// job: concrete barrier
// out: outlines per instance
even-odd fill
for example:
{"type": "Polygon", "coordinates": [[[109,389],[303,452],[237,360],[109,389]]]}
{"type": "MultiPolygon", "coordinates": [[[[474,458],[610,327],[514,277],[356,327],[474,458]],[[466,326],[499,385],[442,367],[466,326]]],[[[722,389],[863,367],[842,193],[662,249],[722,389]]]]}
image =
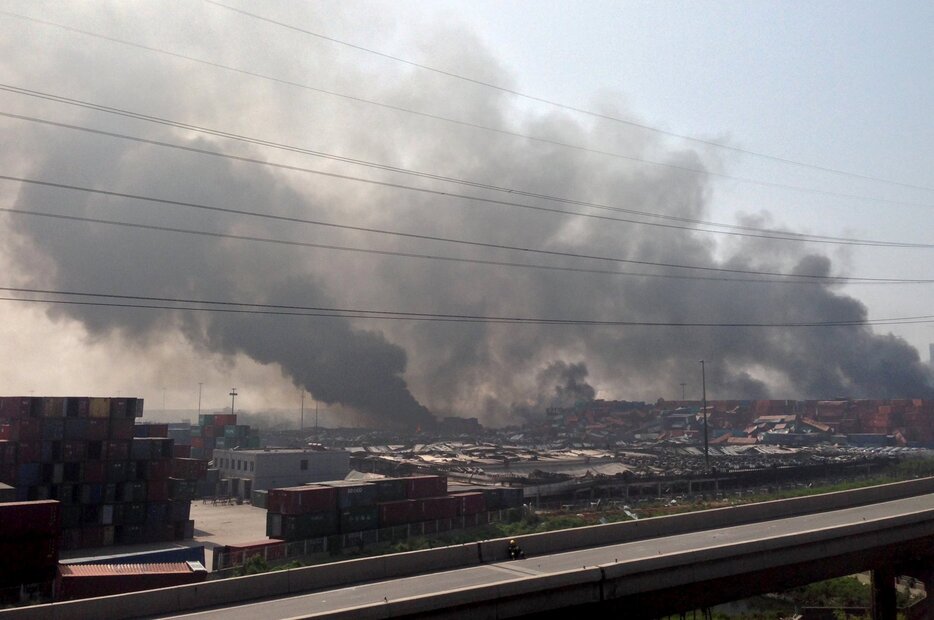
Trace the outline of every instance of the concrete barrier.
{"type": "MultiPolygon", "coordinates": [[[[796,516],[882,502],[934,492],[934,477],[920,479],[845,491],[699,511],[669,516],[521,536],[520,545],[527,555],[547,554],[582,548],[627,542],[657,537],[746,524],[766,520],[796,516]]],[[[507,548],[508,538],[480,542],[480,557],[483,562],[495,562],[508,560],[507,548]]]]}
{"type": "MultiPolygon", "coordinates": [[[[77,620],[107,618],[115,620],[138,616],[142,608],[149,614],[179,613],[221,604],[234,604],[257,599],[345,586],[376,580],[395,578],[507,560],[507,538],[449,547],[382,556],[173,587],[106,597],[4,610],[0,611],[0,620],[77,620]]],[[[528,555],[546,554],[736,525],[869,504],[934,492],[934,477],[847,491],[688,513],[678,515],[521,536],[521,546],[528,555]]]]}

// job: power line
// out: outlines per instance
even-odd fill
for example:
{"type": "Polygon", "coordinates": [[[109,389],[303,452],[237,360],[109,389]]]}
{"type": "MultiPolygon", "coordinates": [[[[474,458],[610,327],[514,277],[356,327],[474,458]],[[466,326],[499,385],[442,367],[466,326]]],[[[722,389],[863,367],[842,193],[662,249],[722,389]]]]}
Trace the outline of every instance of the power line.
{"type": "Polygon", "coordinates": [[[706,327],[749,328],[843,327],[859,327],[875,325],[909,324],[934,322],[934,315],[854,320],[790,322],[667,322],[546,318],[534,317],[477,315],[336,308],[312,306],[269,304],[183,298],[129,295],[13,287],[0,287],[2,291],[38,294],[124,300],[120,302],[83,301],[9,297],[1,297],[0,301],[133,308],[272,315],[327,317],[334,318],[463,322],[595,326],[706,327]],[[154,305],[155,303],[172,304],[190,304],[186,306],[154,305]]]}
{"type": "MultiPolygon", "coordinates": [[[[805,239],[820,243],[913,248],[927,247],[922,244],[917,244],[814,236],[809,237],[796,233],[788,233],[789,237],[709,230],[593,214],[576,211],[571,211],[439,190],[365,178],[230,154],[192,146],[182,145],[44,119],[0,111],[0,116],[20,120],[157,146],[293,171],[302,172],[344,180],[438,196],[461,199],[500,206],[520,208],[538,212],[624,223],[720,234],[767,238],[781,240],[796,240],[805,239]]],[[[596,208],[614,211],[629,211],[621,208],[592,204],[596,208]]],[[[654,215],[674,219],[683,219],[672,216],[654,215]]]]}
{"type": "MultiPolygon", "coordinates": [[[[422,234],[401,232],[362,226],[348,225],[296,217],[271,214],[154,197],[38,180],[0,175],[0,180],[7,180],[47,187],[143,201],[221,213],[246,216],[291,223],[295,223],[406,238],[520,252],[534,254],[554,255],[569,258],[607,260],[607,258],[568,252],[562,252],[466,240],[422,234]]],[[[684,279],[707,279],[734,282],[773,283],[813,283],[813,280],[714,278],[707,278],[699,276],[681,276],[670,274],[659,274],[624,272],[498,262],[502,266],[519,266],[545,269],[566,270],[614,275],[684,279]]],[[[29,214],[34,212],[11,210],[15,214],[29,214]]],[[[450,260],[469,260],[450,257],[450,260]]],[[[351,251],[355,248],[344,248],[351,251]]]]}
{"type": "MultiPolygon", "coordinates": [[[[0,213],[106,225],[152,231],[187,234],[213,238],[255,242],[286,246],[320,249],[377,255],[433,260],[449,262],[570,272],[626,276],[678,278],[673,274],[649,274],[510,262],[374,249],[278,239],[273,238],[194,230],[181,228],[128,222],[44,212],[4,208],[0,208],[0,213]]],[[[786,281],[757,279],[749,280],[734,278],[702,278],[708,280],[777,283],[798,283],[811,282],[823,284],[933,284],[933,279],[909,279],[832,276],[816,274],[790,274],[778,272],[734,269],[595,256],[580,255],[542,250],[533,250],[508,246],[492,246],[501,249],[531,253],[537,253],[609,262],[717,273],[763,276],[778,278],[790,278],[786,281]]],[[[684,279],[697,279],[693,276],[679,276],[684,279]]]]}
{"type": "MultiPolygon", "coordinates": [[[[715,234],[735,235],[789,241],[821,243],[842,245],[875,246],[907,248],[931,248],[934,244],[923,244],[805,234],[747,226],[727,224],[692,218],[654,213],[532,192],[400,167],[318,151],[172,120],[122,109],[41,92],[0,83],[1,90],[136,119],[205,134],[351,164],[428,179],[448,182],[483,189],[563,203],[600,209],[659,219],[723,228],[728,230],[713,230],[684,226],[675,226],[635,220],[617,220],[629,223],[715,234]],[[747,231],[761,234],[746,234],[727,231],[747,231]]],[[[66,127],[77,130],[76,125],[66,127]]]]}
{"type": "Polygon", "coordinates": [[[0,14],[33,22],[96,38],[217,68],[268,81],[378,107],[462,126],[598,154],[605,155],[656,166],[660,166],[692,173],[712,176],[765,187],[778,188],[844,199],[918,207],[929,207],[930,205],[912,202],[868,197],[860,195],[828,191],[800,186],[758,180],[695,168],[603,151],[561,142],[438,115],[320,88],[183,54],[132,42],[33,17],[0,10],[0,14]]]}
{"type": "Polygon", "coordinates": [[[212,0],[203,0],[209,4],[259,20],[324,40],[448,77],[489,88],[518,97],[581,114],[614,122],[689,141],[799,167],[817,170],[838,175],[894,185],[902,187],[927,191],[934,191],[932,187],[912,184],[840,169],[817,165],[697,137],[678,133],[635,121],[573,106],[505,87],[494,83],[481,80],[413,61],[318,33],[240,9],[212,0]]]}

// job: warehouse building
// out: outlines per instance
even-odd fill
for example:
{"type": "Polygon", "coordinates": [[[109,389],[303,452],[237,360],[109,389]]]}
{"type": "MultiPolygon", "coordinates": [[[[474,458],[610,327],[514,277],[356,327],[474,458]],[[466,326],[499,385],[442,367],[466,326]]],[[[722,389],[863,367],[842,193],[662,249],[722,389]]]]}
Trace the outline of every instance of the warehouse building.
{"type": "Polygon", "coordinates": [[[228,479],[245,479],[251,482],[247,485],[253,490],[266,490],[271,488],[295,486],[320,481],[342,479],[350,472],[349,452],[333,450],[267,449],[257,450],[215,449],[213,456],[215,466],[219,469],[221,478],[228,479]]]}

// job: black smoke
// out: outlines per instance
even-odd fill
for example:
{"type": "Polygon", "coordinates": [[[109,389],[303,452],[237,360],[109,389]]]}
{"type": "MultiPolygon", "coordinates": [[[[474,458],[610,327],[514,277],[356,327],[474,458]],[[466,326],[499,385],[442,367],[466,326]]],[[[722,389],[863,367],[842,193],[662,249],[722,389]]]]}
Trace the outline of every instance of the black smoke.
{"type": "MultiPolygon", "coordinates": [[[[829,283],[786,285],[702,279],[697,272],[528,254],[334,230],[23,185],[14,208],[367,249],[683,277],[679,279],[518,268],[294,247],[18,216],[8,222],[22,248],[12,259],[20,281],[46,288],[285,305],[568,319],[730,323],[854,321],[853,327],[807,328],[589,326],[400,321],[64,306],[49,310],[55,318],[79,320],[93,336],[118,336],[142,352],[169,333],[181,333],[206,355],[243,355],[281,369],[285,381],[307,389],[316,399],[361,413],[377,424],[410,428],[431,423],[429,409],[447,415],[482,416],[487,424],[509,421],[531,409],[595,397],[645,399],[679,393],[678,384],[700,385],[698,359],[706,359],[709,398],[918,397],[932,395],[931,374],[912,347],[895,335],[874,333],[862,302],[829,283]]],[[[164,25],[144,40],[294,81],[478,124],[671,165],[650,165],[366,105],[140,52],[131,57],[98,41],[86,50],[69,37],[35,50],[27,39],[3,48],[13,63],[27,52],[48,60],[31,66],[34,86],[106,104],[309,148],[509,188],[685,218],[710,218],[716,195],[711,177],[681,168],[721,171],[725,164],[707,151],[674,146],[652,134],[606,121],[522,107],[504,93],[393,65],[378,69],[322,49],[299,55],[308,41],[214,13],[199,4],[173,15],[147,14],[164,25]],[[197,40],[170,26],[200,21],[210,26],[197,40]]],[[[9,121],[9,142],[19,146],[17,167],[30,177],[279,215],[508,245],[636,260],[815,275],[840,273],[822,247],[752,238],[726,246],[717,235],[556,214],[382,187],[9,121]]],[[[23,112],[214,150],[371,179],[602,216],[618,213],[361,168],[45,103],[4,96],[23,112]]],[[[508,86],[513,78],[473,35],[454,25],[424,43],[425,61],[508,86]]],[[[631,116],[607,95],[591,105],[611,116],[631,116]]],[[[292,16],[297,24],[324,18],[308,7],[292,16]]],[[[115,22],[124,30],[147,16],[128,13],[115,22]]]]}

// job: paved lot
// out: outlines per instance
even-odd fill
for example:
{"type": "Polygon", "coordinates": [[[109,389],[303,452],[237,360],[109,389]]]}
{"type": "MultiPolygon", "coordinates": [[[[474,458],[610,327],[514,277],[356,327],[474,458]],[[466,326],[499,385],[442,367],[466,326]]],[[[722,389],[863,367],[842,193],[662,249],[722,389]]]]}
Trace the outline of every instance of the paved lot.
{"type": "Polygon", "coordinates": [[[163,543],[154,543],[135,545],[124,545],[67,551],[63,551],[60,556],[62,560],[107,556],[184,547],[205,546],[206,569],[212,570],[212,549],[217,546],[261,540],[266,538],[265,531],[266,510],[246,504],[240,505],[229,505],[206,503],[196,499],[191,506],[191,517],[195,522],[195,537],[191,540],[163,543]]]}

